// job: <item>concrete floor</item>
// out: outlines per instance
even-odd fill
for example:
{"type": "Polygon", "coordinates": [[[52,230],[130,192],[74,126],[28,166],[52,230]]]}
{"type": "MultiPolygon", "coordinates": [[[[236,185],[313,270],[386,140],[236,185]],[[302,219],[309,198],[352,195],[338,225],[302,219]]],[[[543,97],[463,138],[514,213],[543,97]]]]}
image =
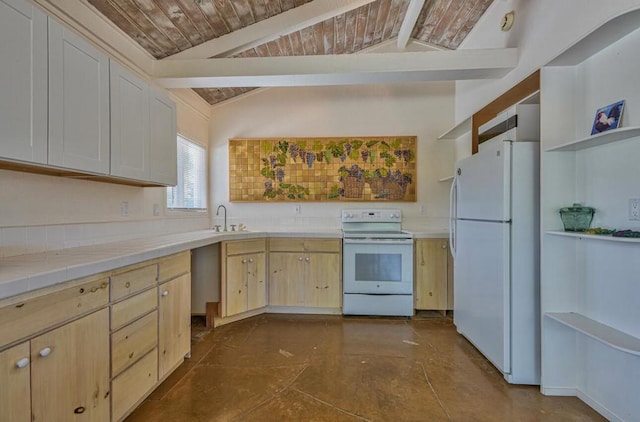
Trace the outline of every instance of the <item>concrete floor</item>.
{"type": "Polygon", "coordinates": [[[183,421],[424,421],[600,421],[604,419],[577,398],[546,397],[540,394],[538,387],[510,386],[492,365],[482,357],[476,349],[456,332],[451,319],[433,318],[394,319],[291,315],[262,315],[211,330],[205,329],[201,319],[194,317],[192,335],[192,357],[180,367],[128,418],[126,422],[183,421]]]}

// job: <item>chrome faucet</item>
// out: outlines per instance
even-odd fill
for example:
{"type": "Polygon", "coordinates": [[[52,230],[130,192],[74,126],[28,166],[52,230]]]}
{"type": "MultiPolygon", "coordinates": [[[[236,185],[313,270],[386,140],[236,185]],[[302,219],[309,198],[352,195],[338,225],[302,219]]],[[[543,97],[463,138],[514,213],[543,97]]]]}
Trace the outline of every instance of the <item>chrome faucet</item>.
{"type": "Polygon", "coordinates": [[[225,206],[221,204],[222,205],[219,205],[216,211],[216,217],[217,215],[218,217],[220,208],[223,208],[224,210],[224,232],[228,231],[227,228],[227,210],[225,206]]]}

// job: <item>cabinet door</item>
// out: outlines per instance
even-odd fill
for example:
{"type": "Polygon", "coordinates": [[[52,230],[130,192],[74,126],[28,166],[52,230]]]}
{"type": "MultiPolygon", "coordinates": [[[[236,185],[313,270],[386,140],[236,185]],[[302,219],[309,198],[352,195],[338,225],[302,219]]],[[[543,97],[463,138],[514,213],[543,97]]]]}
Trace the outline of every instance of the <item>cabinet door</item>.
{"type": "Polygon", "coordinates": [[[109,419],[109,309],[104,309],[35,338],[31,341],[32,389],[31,387],[33,421],[105,421],[109,419]]]}
{"type": "Polygon", "coordinates": [[[306,255],[305,260],[306,268],[305,297],[305,306],[314,307],[340,307],[342,291],[341,293],[340,278],[341,258],[339,254],[331,253],[311,253],[306,255]]]}
{"type": "Polygon", "coordinates": [[[0,157],[39,163],[47,163],[47,16],[29,2],[22,0],[0,0],[0,37],[3,41],[0,45],[0,94],[0,157]]]}
{"type": "Polygon", "coordinates": [[[111,158],[111,175],[141,180],[149,180],[149,156],[150,152],[149,145],[149,88],[146,82],[129,72],[116,62],[110,60],[110,96],[111,158]]]}
{"type": "Polygon", "coordinates": [[[106,56],[75,34],[63,27],[53,19],[49,18],[49,152],[48,161],[51,165],[100,174],[108,174],[110,165],[109,84],[109,60],[106,56]]]}
{"type": "Polygon", "coordinates": [[[159,379],[163,378],[171,370],[180,363],[190,351],[191,315],[190,307],[191,301],[191,285],[190,272],[159,286],[160,297],[159,302],[159,379]]]}
{"type": "Polygon", "coordinates": [[[248,289],[248,274],[249,270],[248,259],[247,255],[238,255],[226,258],[226,307],[225,316],[230,316],[247,311],[248,289]]]}
{"type": "Polygon", "coordinates": [[[287,252],[277,252],[269,254],[269,305],[276,306],[304,306],[304,294],[305,264],[303,253],[287,252]]]}
{"type": "Polygon", "coordinates": [[[15,422],[27,422],[31,420],[30,386],[29,349],[29,343],[26,342],[0,353],[0,393],[0,421],[15,422]]]}
{"type": "Polygon", "coordinates": [[[447,310],[447,294],[448,290],[447,281],[448,253],[448,244],[446,240],[442,239],[421,239],[416,242],[416,251],[415,255],[416,263],[416,271],[415,278],[416,282],[415,301],[415,308],[425,310],[447,310]]]}
{"type": "Polygon", "coordinates": [[[177,143],[176,120],[176,107],[174,102],[163,92],[151,86],[149,95],[150,101],[150,132],[151,136],[150,147],[150,180],[164,185],[173,186],[177,185],[177,143]]]}
{"type": "Polygon", "coordinates": [[[247,284],[248,298],[247,309],[250,310],[257,309],[266,306],[266,277],[265,254],[263,253],[248,255],[249,262],[248,265],[248,275],[247,284]]]}

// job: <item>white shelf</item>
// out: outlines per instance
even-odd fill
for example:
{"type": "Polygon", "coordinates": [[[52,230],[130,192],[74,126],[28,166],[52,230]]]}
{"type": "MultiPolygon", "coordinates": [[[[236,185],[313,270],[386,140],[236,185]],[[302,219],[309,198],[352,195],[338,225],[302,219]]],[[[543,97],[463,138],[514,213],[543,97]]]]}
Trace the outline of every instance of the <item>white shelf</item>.
{"type": "Polygon", "coordinates": [[[598,146],[604,145],[635,137],[640,135],[640,127],[625,127],[604,132],[547,149],[546,152],[576,151],[598,146]]]}
{"type": "Polygon", "coordinates": [[[438,137],[437,140],[452,139],[456,139],[462,135],[466,133],[471,131],[471,117],[468,118],[460,122],[443,134],[438,137]]]}
{"type": "Polygon", "coordinates": [[[614,242],[631,243],[640,243],[640,238],[614,237],[610,235],[601,235],[589,234],[577,232],[571,232],[550,230],[545,232],[545,234],[553,235],[557,236],[570,237],[582,239],[592,239],[597,240],[614,242]]]}
{"type": "Polygon", "coordinates": [[[453,175],[451,176],[445,177],[438,180],[440,182],[452,181],[454,177],[453,175]]]}
{"type": "Polygon", "coordinates": [[[570,312],[568,313],[546,313],[545,316],[596,340],[620,351],[635,355],[640,356],[640,339],[620,331],[614,328],[591,319],[577,313],[570,312]]]}
{"type": "Polygon", "coordinates": [[[637,29],[640,16],[640,9],[621,15],[606,22],[557,57],[548,64],[550,66],[569,66],[576,65],[580,63],[637,29]]]}

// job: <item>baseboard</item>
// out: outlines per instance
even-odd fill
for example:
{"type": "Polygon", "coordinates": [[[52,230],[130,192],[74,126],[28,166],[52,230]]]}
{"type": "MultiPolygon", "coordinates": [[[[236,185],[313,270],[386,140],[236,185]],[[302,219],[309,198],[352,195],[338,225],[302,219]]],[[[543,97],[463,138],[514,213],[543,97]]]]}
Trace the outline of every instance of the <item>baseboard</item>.
{"type": "Polygon", "coordinates": [[[265,313],[267,308],[265,307],[260,308],[234,315],[227,317],[217,317],[213,319],[213,326],[217,327],[242,320],[251,317],[259,315],[265,313]]]}
{"type": "Polygon", "coordinates": [[[578,389],[565,387],[541,387],[541,393],[550,396],[574,396],[578,398],[596,411],[608,420],[614,422],[624,422],[624,420],[611,411],[605,406],[585,393],[578,389]]]}
{"type": "Polygon", "coordinates": [[[343,313],[341,308],[326,307],[328,308],[320,307],[301,307],[279,306],[269,306],[265,309],[267,313],[275,313],[298,314],[308,314],[331,315],[339,315],[343,313]]]}

